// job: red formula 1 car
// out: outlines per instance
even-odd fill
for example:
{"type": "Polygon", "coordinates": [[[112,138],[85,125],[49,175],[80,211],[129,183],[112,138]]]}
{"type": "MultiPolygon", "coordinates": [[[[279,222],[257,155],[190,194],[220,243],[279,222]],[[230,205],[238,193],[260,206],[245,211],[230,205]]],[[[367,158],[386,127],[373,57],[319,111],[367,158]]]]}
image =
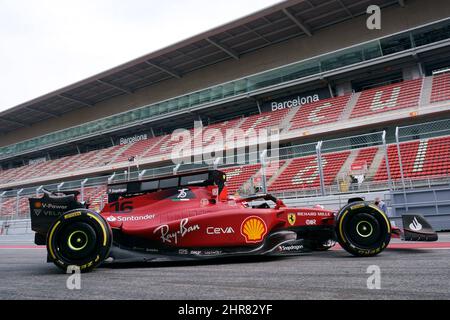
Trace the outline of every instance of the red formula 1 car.
{"type": "Polygon", "coordinates": [[[226,175],[220,171],[212,170],[108,185],[108,203],[100,213],[90,210],[88,205],[77,201],[77,192],[67,192],[63,194],[56,194],[46,191],[43,197],[30,199],[32,228],[35,232],[35,244],[47,246],[49,262],[53,262],[62,269],[77,265],[82,271],[90,271],[104,262],[163,261],[196,260],[236,256],[273,255],[291,255],[313,250],[327,250],[337,242],[352,255],[365,257],[375,255],[386,249],[392,235],[406,240],[437,241],[437,235],[423,217],[416,215],[403,216],[404,229],[393,228],[386,215],[375,206],[360,199],[354,199],[347,205],[337,212],[318,208],[287,208],[282,201],[268,194],[261,194],[246,198],[234,198],[227,195],[226,175]]]}

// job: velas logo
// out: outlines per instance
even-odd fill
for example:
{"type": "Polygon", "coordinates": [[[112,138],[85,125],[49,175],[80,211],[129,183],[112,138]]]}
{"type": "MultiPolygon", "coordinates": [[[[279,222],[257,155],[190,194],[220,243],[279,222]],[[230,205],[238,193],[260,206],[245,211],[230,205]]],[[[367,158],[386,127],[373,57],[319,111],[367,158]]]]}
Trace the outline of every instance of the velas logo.
{"type": "Polygon", "coordinates": [[[292,213],[290,214],[288,214],[288,221],[291,226],[293,226],[295,224],[296,220],[296,214],[292,213]]]}
{"type": "Polygon", "coordinates": [[[259,217],[255,216],[251,216],[244,220],[241,226],[241,234],[244,236],[247,243],[254,243],[261,242],[267,233],[267,227],[265,222],[259,217]]]}

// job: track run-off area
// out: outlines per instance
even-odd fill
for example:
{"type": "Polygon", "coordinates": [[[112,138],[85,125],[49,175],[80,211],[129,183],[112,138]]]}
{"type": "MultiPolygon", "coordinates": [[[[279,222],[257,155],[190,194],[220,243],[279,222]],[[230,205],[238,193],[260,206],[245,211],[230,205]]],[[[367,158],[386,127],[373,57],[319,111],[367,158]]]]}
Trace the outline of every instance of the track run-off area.
{"type": "Polygon", "coordinates": [[[195,299],[359,299],[450,299],[450,233],[439,233],[439,242],[402,242],[397,239],[393,239],[388,249],[376,257],[368,258],[354,258],[338,246],[327,252],[313,252],[294,257],[278,258],[231,259],[192,263],[172,263],[118,264],[101,267],[90,273],[81,275],[81,290],[69,290],[66,284],[70,275],[65,274],[51,263],[46,263],[46,247],[33,245],[31,237],[15,236],[0,236],[0,272],[1,278],[0,299],[195,299]],[[368,284],[374,265],[380,268],[380,289],[369,289],[368,284]]]}

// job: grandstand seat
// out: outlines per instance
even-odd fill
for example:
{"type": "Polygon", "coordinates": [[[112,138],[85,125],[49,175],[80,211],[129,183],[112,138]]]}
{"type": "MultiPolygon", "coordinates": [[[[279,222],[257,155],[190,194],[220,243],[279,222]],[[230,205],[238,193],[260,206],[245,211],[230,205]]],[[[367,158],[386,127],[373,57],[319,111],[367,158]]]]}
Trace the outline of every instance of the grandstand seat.
{"type": "Polygon", "coordinates": [[[358,154],[352,164],[359,163],[365,163],[367,166],[367,168],[370,168],[375,156],[378,151],[378,147],[368,147],[370,148],[366,148],[358,150],[358,154]]]}
{"type": "Polygon", "coordinates": [[[270,129],[273,128],[277,128],[281,129],[281,124],[283,120],[288,113],[290,109],[286,108],[286,109],[279,110],[253,115],[248,117],[240,124],[239,128],[245,132],[251,129],[257,131],[264,128],[270,129]]]}
{"type": "Polygon", "coordinates": [[[417,79],[370,89],[362,92],[350,117],[351,118],[355,118],[367,116],[400,109],[418,106],[423,79],[417,79]]]}
{"type": "Polygon", "coordinates": [[[11,217],[23,218],[29,216],[29,205],[28,198],[22,195],[19,199],[19,204],[18,208],[19,210],[17,213],[17,197],[7,197],[3,198],[0,204],[0,217],[5,218],[13,218],[11,217]]]}
{"type": "Polygon", "coordinates": [[[16,213],[16,197],[7,197],[3,198],[1,203],[0,204],[0,216],[4,218],[11,217],[15,215],[16,213]]]}
{"type": "Polygon", "coordinates": [[[84,169],[104,166],[112,163],[117,156],[120,155],[125,146],[116,146],[112,147],[60,158],[47,161],[36,164],[27,165],[3,171],[0,177],[0,183],[7,183],[11,181],[30,179],[42,176],[49,175],[60,174],[68,172],[73,172],[84,169]]]}
{"type": "Polygon", "coordinates": [[[246,182],[258,172],[261,168],[261,164],[256,164],[254,165],[244,165],[236,167],[228,168],[222,170],[227,176],[227,186],[229,194],[232,194],[239,190],[243,185],[246,182]]]}
{"type": "Polygon", "coordinates": [[[430,102],[433,103],[445,101],[450,100],[450,73],[446,73],[438,75],[437,75],[433,77],[432,85],[431,100],[430,102]]]}
{"type": "Polygon", "coordinates": [[[342,96],[323,100],[298,107],[296,112],[291,122],[292,124],[289,130],[294,130],[307,127],[315,126],[328,123],[336,122],[339,118],[348,102],[350,98],[350,95],[342,96]]]}
{"type": "MultiPolygon", "coordinates": [[[[450,137],[435,138],[413,141],[400,144],[400,149],[402,161],[403,172],[405,178],[415,178],[431,176],[448,175],[450,172],[450,137]]],[[[388,153],[389,165],[392,179],[401,179],[400,164],[396,145],[388,145],[388,153]]],[[[379,169],[374,178],[375,181],[383,181],[388,179],[386,164],[384,159],[379,169]]]]}
{"type": "Polygon", "coordinates": [[[121,153],[120,153],[115,162],[118,163],[127,161],[131,157],[138,156],[142,158],[148,157],[154,155],[153,150],[158,145],[162,138],[163,137],[154,137],[152,138],[138,141],[133,143],[129,146],[121,153]]]}
{"type": "Polygon", "coordinates": [[[84,201],[88,202],[90,204],[89,208],[98,212],[102,210],[104,205],[107,203],[107,190],[106,186],[97,186],[95,187],[90,187],[84,188],[84,201]]]}
{"type": "MultiPolygon", "coordinates": [[[[269,191],[287,191],[310,188],[316,188],[320,186],[320,180],[316,156],[314,155],[293,159],[280,175],[269,187],[269,191]]],[[[325,185],[331,185],[350,154],[350,151],[348,151],[335,153],[323,154],[323,159],[324,181],[325,185]]]]}
{"type": "Polygon", "coordinates": [[[241,120],[241,118],[236,118],[238,119],[234,119],[214,124],[208,125],[210,126],[205,127],[203,135],[203,146],[207,146],[213,144],[218,143],[217,137],[216,133],[220,133],[224,143],[225,145],[227,141],[227,130],[235,129],[237,125],[241,120]]]}

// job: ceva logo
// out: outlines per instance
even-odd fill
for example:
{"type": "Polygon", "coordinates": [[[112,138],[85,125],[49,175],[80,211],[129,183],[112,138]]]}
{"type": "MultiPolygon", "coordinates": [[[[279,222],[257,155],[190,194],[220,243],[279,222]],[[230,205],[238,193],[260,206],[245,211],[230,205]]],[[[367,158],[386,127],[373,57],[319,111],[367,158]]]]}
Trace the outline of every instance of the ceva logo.
{"type": "Polygon", "coordinates": [[[227,227],[223,228],[219,227],[208,227],[207,230],[207,234],[212,235],[229,234],[233,234],[235,233],[233,228],[231,227],[227,227]]]}

